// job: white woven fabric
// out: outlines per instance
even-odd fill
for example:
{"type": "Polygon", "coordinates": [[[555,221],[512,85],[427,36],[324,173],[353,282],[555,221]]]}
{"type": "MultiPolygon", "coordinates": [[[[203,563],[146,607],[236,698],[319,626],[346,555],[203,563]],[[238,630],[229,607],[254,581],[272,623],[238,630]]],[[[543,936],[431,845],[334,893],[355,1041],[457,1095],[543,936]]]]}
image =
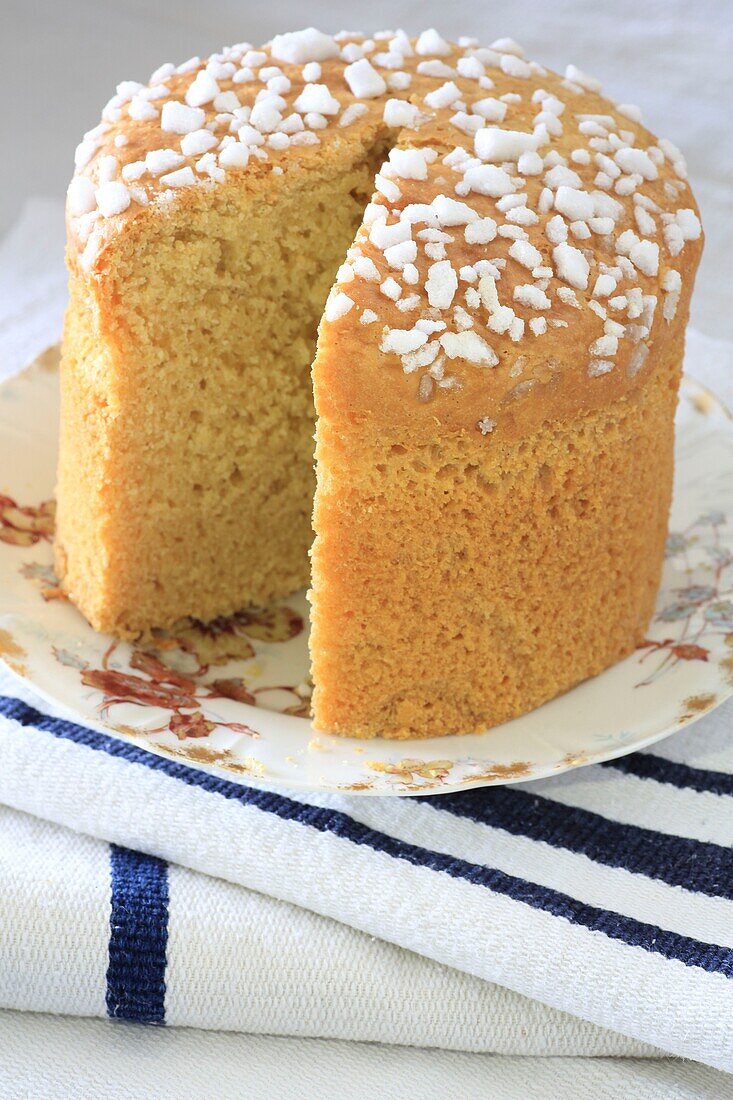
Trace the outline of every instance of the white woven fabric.
{"type": "Polygon", "coordinates": [[[670,1059],[591,1058],[523,1058],[343,1042],[171,1029],[118,1028],[105,1021],[0,1012],[0,1095],[17,1100],[138,1100],[142,1097],[177,1100],[341,1100],[400,1100],[417,1095],[421,1100],[443,1100],[447,1097],[499,1100],[620,1100],[729,1100],[733,1095],[730,1077],[696,1063],[670,1059]]]}
{"type": "MultiPolygon", "coordinates": [[[[523,788],[425,800],[312,797],[246,791],[49,717],[49,707],[27,695],[18,681],[7,675],[0,685],[0,802],[8,808],[0,816],[0,1004],[10,1007],[149,1020],[175,1024],[527,1054],[651,1053],[650,1047],[733,1070],[733,909],[732,838],[733,710],[731,704],[642,756],[653,769],[648,777],[613,767],[589,768],[523,788]]],[[[0,343],[10,370],[56,338],[62,293],[60,276],[48,276],[43,286],[0,298],[0,343]]],[[[689,358],[692,371],[731,397],[730,347],[692,335],[689,358]]],[[[0,272],[21,252],[30,284],[32,250],[21,226],[0,256],[0,272]]],[[[59,208],[43,203],[26,223],[40,239],[39,224],[58,225],[59,208]]]]}
{"type": "MultiPolygon", "coordinates": [[[[332,1036],[511,1053],[643,1053],[644,1048],[584,1024],[582,1020],[722,1068],[731,1069],[729,970],[714,972],[627,943],[502,893],[374,848],[369,838],[386,836],[513,875],[592,905],[613,904],[613,913],[648,923],[655,915],[660,932],[725,945],[733,927],[730,901],[665,883],[455,815],[439,797],[428,801],[325,798],[296,801],[277,794],[239,798],[239,789],[206,790],[189,769],[159,770],[155,759],[141,752],[137,761],[108,754],[122,744],[94,735],[90,745],[54,733],[40,713],[23,726],[9,717],[0,721],[0,802],[65,826],[64,830],[7,810],[1,820],[0,1005],[93,1014],[109,1012],[112,902],[109,847],[91,836],[172,861],[167,873],[164,1015],[168,1023],[290,1034],[332,1036]],[[336,810],[324,828],[312,825],[315,803],[336,810]],[[350,824],[374,828],[350,837],[350,824]]],[[[579,798],[573,799],[573,775],[531,786],[550,805],[584,805],[593,787],[596,804],[630,825],[664,807],[669,785],[599,768],[576,772],[579,798]]],[[[705,813],[697,813],[693,793],[672,790],[688,800],[689,830],[680,811],[674,836],[701,834],[717,846],[730,828],[730,796],[703,794],[705,813]]],[[[730,727],[732,707],[671,741],[676,756],[700,740],[720,743],[730,727]]],[[[139,944],[127,944],[123,981],[151,954],[149,922],[143,913],[138,923],[139,944]]],[[[26,694],[9,675],[0,685],[4,696],[26,694]]],[[[134,992],[124,1016],[138,1017],[134,992]]]]}
{"type": "MultiPolygon", "coordinates": [[[[169,1025],[281,1035],[323,1037],[507,1054],[556,1055],[636,1055],[653,1053],[650,1048],[530,1000],[511,991],[441,965],[306,910],[179,866],[170,866],[165,1014],[169,1025]]],[[[0,1006],[13,1009],[106,1017],[106,997],[111,907],[110,845],[3,806],[0,810],[0,1006]]]]}

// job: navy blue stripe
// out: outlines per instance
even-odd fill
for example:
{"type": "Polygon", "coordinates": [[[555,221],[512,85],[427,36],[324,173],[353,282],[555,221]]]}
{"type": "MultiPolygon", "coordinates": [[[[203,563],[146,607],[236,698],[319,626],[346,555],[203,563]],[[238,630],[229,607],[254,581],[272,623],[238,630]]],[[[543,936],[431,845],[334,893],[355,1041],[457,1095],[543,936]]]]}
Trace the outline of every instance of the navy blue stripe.
{"type": "Polygon", "coordinates": [[[545,797],[511,787],[491,787],[441,795],[439,799],[420,796],[419,800],[431,803],[435,809],[503,830],[515,836],[522,836],[586,856],[596,862],[636,873],[696,892],[733,900],[733,851],[729,848],[616,822],[596,813],[562,804],[545,797]]]}
{"type": "Polygon", "coordinates": [[[21,701],[0,696],[0,712],[19,722],[129,762],[140,764],[187,784],[275,815],[282,819],[301,823],[324,833],[330,833],[420,867],[425,867],[483,887],[592,931],[598,931],[610,938],[729,978],[733,977],[733,952],[731,948],[702,942],[614,912],[588,905],[560,892],[513,876],[494,868],[480,865],[404,842],[371,829],[341,812],[297,802],[264,789],[247,788],[152,754],[136,746],[41,713],[21,701]]]}
{"type": "Polygon", "coordinates": [[[111,903],[109,953],[106,998],[107,1012],[110,1017],[155,1024],[163,1024],[165,1013],[165,978],[168,931],[168,886],[167,865],[163,860],[111,844],[110,849],[111,877],[111,903]]]}
{"type": "Polygon", "coordinates": [[[718,795],[733,795],[733,774],[697,768],[667,760],[653,754],[635,753],[613,760],[603,762],[602,766],[615,769],[623,773],[672,785],[681,789],[690,789],[700,793],[710,793],[718,795]]]}

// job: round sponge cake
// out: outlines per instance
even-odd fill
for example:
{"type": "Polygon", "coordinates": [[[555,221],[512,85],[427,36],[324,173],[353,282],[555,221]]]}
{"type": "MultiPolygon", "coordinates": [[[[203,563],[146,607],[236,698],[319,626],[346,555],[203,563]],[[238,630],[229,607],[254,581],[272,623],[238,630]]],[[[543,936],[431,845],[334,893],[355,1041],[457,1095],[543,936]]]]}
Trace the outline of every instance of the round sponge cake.
{"type": "Polygon", "coordinates": [[[241,42],[208,59],[161,67],[145,85],[126,81],[80,146],[67,204],[71,295],[64,340],[57,561],[66,591],[96,628],[131,638],[186,617],[208,620],[311,584],[314,722],[319,729],[356,736],[424,736],[482,730],[534,707],[628,654],[642,636],[655,604],[671,493],[673,424],[689,301],[703,238],[680,151],[642,127],[638,108],[610,103],[594,80],[570,65],[563,78],[526,59],[514,41],[447,43],[437,32],[329,36],[312,29],[276,37],[260,50],[241,42]]]}

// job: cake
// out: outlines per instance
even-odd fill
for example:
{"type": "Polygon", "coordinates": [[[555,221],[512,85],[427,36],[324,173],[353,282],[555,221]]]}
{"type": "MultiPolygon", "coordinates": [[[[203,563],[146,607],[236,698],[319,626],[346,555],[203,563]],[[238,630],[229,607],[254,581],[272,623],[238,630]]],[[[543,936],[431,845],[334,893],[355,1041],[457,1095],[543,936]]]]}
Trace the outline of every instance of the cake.
{"type": "Polygon", "coordinates": [[[314,726],[349,736],[417,737],[481,731],[536,707],[633,652],[652,615],[663,555],[673,474],[673,424],[691,290],[703,240],[680,150],[644,129],[638,108],[603,98],[598,81],[571,65],[563,78],[527,59],[513,40],[446,42],[438,32],[327,35],[312,29],[277,36],[261,49],[242,42],[207,59],[161,66],[146,83],[123,82],[79,147],[67,202],[70,299],[64,330],[56,559],[67,595],[97,630],[132,640],[186,618],[206,621],[310,587],[314,726]]]}

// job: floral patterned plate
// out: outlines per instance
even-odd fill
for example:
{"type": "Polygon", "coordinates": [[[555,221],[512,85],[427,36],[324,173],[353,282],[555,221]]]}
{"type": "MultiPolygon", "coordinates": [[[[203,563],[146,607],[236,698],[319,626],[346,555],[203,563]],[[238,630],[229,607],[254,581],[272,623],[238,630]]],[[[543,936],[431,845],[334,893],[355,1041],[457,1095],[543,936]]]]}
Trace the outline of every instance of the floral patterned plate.
{"type": "Polygon", "coordinates": [[[53,495],[57,441],[57,350],[51,349],[24,372],[0,387],[0,655],[11,669],[72,720],[233,781],[374,794],[431,793],[538,778],[645,747],[701,716],[733,693],[733,524],[733,422],[715,397],[686,378],[678,413],[677,473],[668,548],[657,613],[640,648],[626,660],[539,709],[484,734],[398,742],[343,739],[315,733],[310,726],[307,644],[307,604],[302,593],[265,610],[247,611],[206,624],[187,620],[141,648],[95,633],[59,590],[52,566],[53,495]]]}

